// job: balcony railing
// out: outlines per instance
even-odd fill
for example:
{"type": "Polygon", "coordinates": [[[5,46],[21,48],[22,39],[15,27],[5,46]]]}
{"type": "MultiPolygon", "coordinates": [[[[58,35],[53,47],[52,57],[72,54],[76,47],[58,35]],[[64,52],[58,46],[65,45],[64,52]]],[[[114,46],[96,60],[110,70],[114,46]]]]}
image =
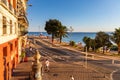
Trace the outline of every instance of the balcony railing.
{"type": "Polygon", "coordinates": [[[21,21],[27,25],[29,24],[28,20],[26,16],[27,15],[19,15],[18,17],[18,21],[21,21]]]}
{"type": "Polygon", "coordinates": [[[22,31],[19,31],[18,34],[19,36],[23,36],[27,34],[29,32],[26,30],[22,31]]]}

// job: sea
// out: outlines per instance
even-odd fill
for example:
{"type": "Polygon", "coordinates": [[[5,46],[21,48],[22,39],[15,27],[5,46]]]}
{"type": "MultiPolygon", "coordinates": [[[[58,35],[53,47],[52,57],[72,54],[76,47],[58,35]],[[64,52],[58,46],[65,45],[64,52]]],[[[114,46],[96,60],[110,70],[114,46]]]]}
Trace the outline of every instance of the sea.
{"type": "MultiPolygon", "coordinates": [[[[94,39],[96,35],[96,32],[69,32],[68,35],[69,36],[62,39],[63,42],[67,42],[71,41],[71,40],[76,42],[76,45],[78,43],[82,43],[84,46],[83,38],[86,36],[91,38],[94,39]]],[[[50,36],[52,35],[48,35],[47,32],[29,32],[28,35],[32,35],[39,36],[41,34],[45,36],[50,36]]],[[[111,32],[106,32],[109,34],[111,34],[111,32]]]]}

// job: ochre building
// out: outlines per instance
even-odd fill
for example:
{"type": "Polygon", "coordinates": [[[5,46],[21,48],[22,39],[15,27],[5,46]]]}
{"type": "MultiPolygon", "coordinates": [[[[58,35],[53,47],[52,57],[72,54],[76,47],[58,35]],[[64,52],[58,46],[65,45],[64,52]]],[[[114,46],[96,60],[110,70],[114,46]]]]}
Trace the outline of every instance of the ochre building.
{"type": "Polygon", "coordinates": [[[28,27],[28,23],[25,12],[26,12],[26,4],[27,0],[0,0],[0,79],[3,80],[10,80],[12,73],[12,71],[16,66],[19,62],[20,60],[20,55],[22,43],[23,44],[25,45],[26,44],[21,42],[21,44],[19,44],[20,38],[20,37],[24,37],[23,42],[25,38],[26,41],[26,39],[25,34],[21,35],[21,31],[20,29],[21,27],[25,29],[21,30],[26,33],[27,27],[28,27]],[[19,5],[22,5],[20,9],[19,5]],[[24,12],[22,15],[21,12],[24,12]],[[20,26],[21,25],[23,26],[20,26]]]}

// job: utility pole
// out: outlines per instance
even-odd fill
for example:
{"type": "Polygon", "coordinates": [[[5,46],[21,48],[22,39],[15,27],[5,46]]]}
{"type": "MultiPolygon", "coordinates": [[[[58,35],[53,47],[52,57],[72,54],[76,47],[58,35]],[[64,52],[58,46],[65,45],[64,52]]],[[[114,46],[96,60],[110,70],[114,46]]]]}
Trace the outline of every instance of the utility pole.
{"type": "MultiPolygon", "coordinates": [[[[70,37],[72,38],[72,33],[74,29],[73,29],[71,25],[69,29],[70,33],[70,37]]],[[[71,40],[72,40],[72,39],[71,38],[71,40]]]]}

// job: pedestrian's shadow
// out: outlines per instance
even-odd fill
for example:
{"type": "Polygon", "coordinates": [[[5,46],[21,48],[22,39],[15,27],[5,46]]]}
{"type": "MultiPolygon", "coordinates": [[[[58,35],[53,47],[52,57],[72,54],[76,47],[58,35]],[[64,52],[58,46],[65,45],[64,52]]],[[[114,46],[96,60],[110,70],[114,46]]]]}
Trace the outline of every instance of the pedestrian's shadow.
{"type": "Polygon", "coordinates": [[[29,74],[29,72],[14,72],[13,71],[12,76],[16,77],[17,76],[28,76],[29,74]]]}

